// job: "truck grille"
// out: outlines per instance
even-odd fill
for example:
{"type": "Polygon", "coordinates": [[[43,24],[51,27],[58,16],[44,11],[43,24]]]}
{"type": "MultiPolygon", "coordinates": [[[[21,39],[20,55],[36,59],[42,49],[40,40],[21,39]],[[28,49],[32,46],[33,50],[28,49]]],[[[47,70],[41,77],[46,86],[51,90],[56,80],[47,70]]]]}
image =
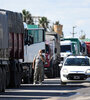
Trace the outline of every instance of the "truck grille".
{"type": "Polygon", "coordinates": [[[87,75],[83,74],[68,74],[67,79],[70,80],[85,80],[87,77],[87,75]]]}

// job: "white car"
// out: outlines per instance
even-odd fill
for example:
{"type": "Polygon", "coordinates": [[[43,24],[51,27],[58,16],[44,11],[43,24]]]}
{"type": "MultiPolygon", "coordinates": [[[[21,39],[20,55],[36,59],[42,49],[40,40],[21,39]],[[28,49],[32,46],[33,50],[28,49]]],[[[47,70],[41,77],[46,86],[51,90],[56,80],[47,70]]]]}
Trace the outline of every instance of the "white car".
{"type": "Polygon", "coordinates": [[[63,64],[60,72],[61,84],[65,84],[71,82],[69,83],[76,82],[86,82],[90,81],[90,58],[86,56],[70,56],[68,57],[67,57],[63,64]]]}

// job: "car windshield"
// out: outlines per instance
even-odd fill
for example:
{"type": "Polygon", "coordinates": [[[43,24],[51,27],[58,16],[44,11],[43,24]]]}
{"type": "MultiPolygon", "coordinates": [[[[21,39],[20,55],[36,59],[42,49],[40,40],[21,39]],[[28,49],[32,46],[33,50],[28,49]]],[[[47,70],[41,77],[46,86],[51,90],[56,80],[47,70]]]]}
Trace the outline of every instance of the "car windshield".
{"type": "Polygon", "coordinates": [[[71,65],[76,66],[90,66],[89,59],[87,58],[68,58],[65,62],[65,64],[63,65],[68,66],[73,66],[71,65]]]}

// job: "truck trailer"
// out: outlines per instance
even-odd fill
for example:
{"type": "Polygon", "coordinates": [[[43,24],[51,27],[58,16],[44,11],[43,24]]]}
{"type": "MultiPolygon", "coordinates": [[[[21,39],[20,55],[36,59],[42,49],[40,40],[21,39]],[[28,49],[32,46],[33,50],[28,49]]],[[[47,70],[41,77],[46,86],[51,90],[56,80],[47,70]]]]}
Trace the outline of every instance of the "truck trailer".
{"type": "Polygon", "coordinates": [[[23,60],[24,58],[24,40],[23,42],[24,34],[24,29],[23,24],[22,17],[21,13],[14,12],[0,9],[0,92],[5,91],[5,88],[8,87],[19,87],[21,83],[22,77],[22,69],[23,71],[21,64],[19,60],[23,60]]]}

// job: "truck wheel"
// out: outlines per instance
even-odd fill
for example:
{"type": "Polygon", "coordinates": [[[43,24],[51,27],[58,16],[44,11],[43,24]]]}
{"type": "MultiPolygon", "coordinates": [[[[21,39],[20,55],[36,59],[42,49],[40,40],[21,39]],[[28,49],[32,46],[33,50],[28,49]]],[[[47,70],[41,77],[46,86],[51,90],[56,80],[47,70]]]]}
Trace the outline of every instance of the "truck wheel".
{"type": "Polygon", "coordinates": [[[30,78],[29,77],[25,77],[24,82],[25,84],[29,84],[30,82],[30,78]]]}
{"type": "Polygon", "coordinates": [[[47,74],[48,79],[49,78],[53,78],[54,76],[54,71],[52,61],[51,59],[50,64],[49,72],[47,74]]]}
{"type": "Polygon", "coordinates": [[[2,92],[5,92],[6,84],[6,73],[5,66],[2,71],[3,75],[2,76],[2,80],[3,78],[2,82],[3,86],[2,84],[2,92]]]}
{"type": "Polygon", "coordinates": [[[53,78],[53,68],[50,68],[48,73],[46,73],[46,76],[49,78],[53,78]]]}
{"type": "Polygon", "coordinates": [[[56,78],[56,69],[54,64],[53,67],[53,78],[56,78]]]}
{"type": "Polygon", "coordinates": [[[22,78],[22,71],[20,63],[17,63],[17,78],[18,76],[17,80],[18,82],[17,87],[20,87],[21,82],[22,78]]]}
{"type": "Polygon", "coordinates": [[[18,77],[19,79],[18,73],[17,66],[16,69],[13,73],[13,87],[17,88],[18,86],[18,77]]]}
{"type": "Polygon", "coordinates": [[[0,92],[2,92],[2,68],[0,66],[0,92]]]}
{"type": "Polygon", "coordinates": [[[53,78],[53,68],[51,68],[50,74],[50,78],[53,78]]]}
{"type": "Polygon", "coordinates": [[[19,84],[18,80],[18,76],[19,78],[18,73],[19,73],[17,68],[18,66],[17,67],[17,62],[15,61],[11,61],[10,68],[10,87],[16,87],[14,88],[18,87],[18,82],[19,84]]]}
{"type": "Polygon", "coordinates": [[[10,79],[10,71],[9,66],[6,66],[6,87],[9,87],[10,79]]]}
{"type": "Polygon", "coordinates": [[[32,64],[30,64],[30,83],[33,83],[34,71],[34,69],[32,69],[32,64]]]}

